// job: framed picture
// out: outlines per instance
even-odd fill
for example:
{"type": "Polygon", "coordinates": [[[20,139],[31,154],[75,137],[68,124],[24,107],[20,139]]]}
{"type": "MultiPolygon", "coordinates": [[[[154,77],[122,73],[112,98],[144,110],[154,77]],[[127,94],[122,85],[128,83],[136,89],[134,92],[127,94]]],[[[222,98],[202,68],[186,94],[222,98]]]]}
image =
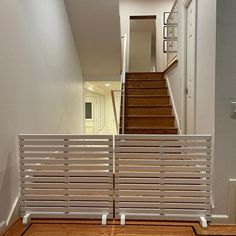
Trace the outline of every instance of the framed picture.
{"type": "Polygon", "coordinates": [[[163,38],[166,39],[167,39],[168,35],[167,36],[168,31],[167,30],[167,26],[165,26],[167,25],[163,26],[163,38]]]}
{"type": "Polygon", "coordinates": [[[169,16],[170,12],[164,12],[163,17],[163,24],[166,25],[167,25],[167,20],[169,16]]]}
{"type": "Polygon", "coordinates": [[[163,52],[166,53],[167,53],[167,40],[163,40],[163,52]]]}

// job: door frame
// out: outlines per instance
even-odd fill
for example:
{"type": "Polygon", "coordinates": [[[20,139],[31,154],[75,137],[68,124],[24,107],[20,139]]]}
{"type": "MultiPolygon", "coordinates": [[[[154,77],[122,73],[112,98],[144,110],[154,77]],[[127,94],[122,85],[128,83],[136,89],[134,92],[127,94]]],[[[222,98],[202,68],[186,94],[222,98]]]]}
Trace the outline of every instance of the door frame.
{"type": "Polygon", "coordinates": [[[127,30],[128,28],[127,37],[127,60],[126,64],[127,72],[129,72],[130,64],[130,38],[131,38],[130,34],[131,26],[130,28],[130,23],[133,18],[133,20],[144,19],[151,19],[155,20],[156,39],[156,56],[155,61],[156,59],[155,68],[157,72],[157,26],[158,16],[156,15],[151,14],[149,15],[144,15],[136,14],[138,15],[133,14],[128,16],[128,25],[127,30]]]}
{"type": "Polygon", "coordinates": [[[193,2],[195,3],[195,8],[196,12],[195,19],[195,46],[194,55],[195,53],[194,60],[194,86],[193,103],[194,108],[193,109],[194,112],[193,117],[193,130],[194,130],[193,134],[197,133],[196,132],[196,91],[197,67],[197,18],[198,14],[197,7],[198,0],[185,0],[184,5],[185,28],[184,35],[184,64],[185,70],[184,89],[184,119],[185,117],[184,128],[186,134],[187,132],[188,119],[187,114],[187,78],[187,32],[188,23],[187,20],[188,15],[187,13],[189,5],[193,2]]]}

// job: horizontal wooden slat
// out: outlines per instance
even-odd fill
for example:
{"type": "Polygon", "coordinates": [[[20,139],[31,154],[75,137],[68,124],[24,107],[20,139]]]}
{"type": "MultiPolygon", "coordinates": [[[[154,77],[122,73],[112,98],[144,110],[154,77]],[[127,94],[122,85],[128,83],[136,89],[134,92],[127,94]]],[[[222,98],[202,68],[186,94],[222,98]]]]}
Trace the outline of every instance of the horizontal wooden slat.
{"type": "MultiPolygon", "coordinates": [[[[47,212],[32,212],[30,213],[31,219],[49,219],[47,218],[54,219],[99,219],[100,221],[101,217],[101,212],[91,212],[93,213],[87,212],[67,212],[63,213],[47,212]]],[[[109,219],[113,218],[112,214],[110,214],[106,217],[109,219]]],[[[25,213],[21,213],[20,216],[22,218],[24,217],[25,213]]]]}
{"type": "Polygon", "coordinates": [[[83,189],[79,190],[65,189],[23,189],[21,190],[22,194],[35,194],[46,195],[44,194],[53,195],[67,195],[65,194],[74,195],[109,195],[113,194],[113,190],[106,189],[83,189]]]}
{"type": "Polygon", "coordinates": [[[205,191],[165,191],[147,190],[116,190],[116,195],[128,196],[136,196],[138,199],[138,197],[149,196],[181,196],[190,197],[194,196],[199,197],[206,197],[210,195],[210,193],[205,191]]]}
{"type": "Polygon", "coordinates": [[[91,172],[85,171],[72,171],[68,172],[62,171],[37,171],[25,170],[20,172],[21,176],[26,176],[47,177],[52,176],[57,177],[64,176],[69,175],[67,176],[84,177],[91,177],[89,176],[98,177],[112,177],[113,174],[111,172],[107,171],[89,171],[91,172]]]}
{"type": "Polygon", "coordinates": [[[117,186],[117,190],[128,190],[132,189],[133,190],[193,190],[206,191],[210,190],[210,187],[205,185],[169,185],[164,183],[162,184],[120,184],[117,186]]]}
{"type": "Polygon", "coordinates": [[[116,173],[116,177],[118,178],[123,177],[144,177],[157,178],[165,176],[166,177],[171,178],[169,177],[178,178],[209,178],[212,176],[208,173],[204,173],[198,172],[200,173],[192,172],[168,172],[164,174],[163,173],[153,172],[141,172],[135,171],[137,172],[120,172],[116,173]]]}
{"type": "Polygon", "coordinates": [[[91,146],[101,146],[99,145],[106,146],[112,146],[113,144],[113,142],[111,141],[106,141],[88,140],[80,140],[76,141],[67,139],[69,140],[67,141],[49,140],[29,140],[19,141],[19,145],[29,146],[54,146],[61,145],[59,146],[65,145],[63,146],[72,145],[78,145],[82,146],[86,145],[91,146]]]}
{"type": "Polygon", "coordinates": [[[212,136],[210,135],[136,135],[129,134],[127,135],[116,135],[115,138],[116,142],[118,140],[168,140],[166,141],[175,140],[210,140],[208,141],[212,140],[212,136]]]}
{"type": "Polygon", "coordinates": [[[77,159],[72,159],[74,160],[66,159],[44,159],[28,158],[26,159],[20,160],[20,164],[47,164],[56,165],[61,164],[68,165],[75,164],[79,165],[84,164],[94,164],[92,165],[99,164],[107,164],[105,165],[110,164],[110,166],[113,162],[113,160],[111,159],[106,158],[102,159],[103,158],[97,159],[77,159]]]}
{"type": "Polygon", "coordinates": [[[77,158],[88,158],[86,159],[92,158],[90,159],[95,158],[97,159],[102,158],[111,158],[113,154],[107,152],[103,153],[67,153],[49,152],[44,152],[36,153],[38,152],[35,152],[31,153],[20,153],[20,157],[23,158],[28,158],[26,157],[35,158],[70,158],[70,159],[77,158]]]}
{"type": "Polygon", "coordinates": [[[28,201],[35,200],[39,201],[43,200],[50,201],[55,201],[59,200],[66,201],[103,201],[112,201],[112,199],[110,195],[63,195],[46,195],[40,194],[34,195],[30,193],[28,195],[22,194],[21,199],[23,201],[28,201]]]}
{"type": "Polygon", "coordinates": [[[116,153],[116,159],[145,159],[149,160],[154,159],[159,159],[168,160],[168,159],[172,160],[176,160],[180,159],[181,160],[199,160],[203,159],[209,160],[211,159],[211,155],[203,154],[196,154],[198,155],[192,154],[193,155],[185,154],[179,154],[161,153],[116,153]]]}
{"type": "Polygon", "coordinates": [[[161,148],[157,147],[117,147],[116,150],[116,152],[121,153],[155,153],[153,152],[161,153],[165,152],[166,153],[211,153],[211,148],[181,148],[183,147],[176,148],[178,147],[173,148],[165,147],[161,148]]]}
{"type": "Polygon", "coordinates": [[[207,141],[203,142],[202,140],[200,141],[193,141],[191,140],[187,142],[174,140],[170,141],[151,141],[153,140],[145,141],[131,141],[126,140],[122,141],[117,141],[116,144],[117,147],[125,147],[129,146],[138,147],[164,147],[162,148],[169,147],[207,147],[211,146],[211,142],[207,141]]]}
{"type": "Polygon", "coordinates": [[[106,165],[99,165],[94,166],[90,165],[24,165],[19,168],[22,170],[30,170],[28,169],[35,170],[64,170],[62,171],[69,170],[82,170],[84,171],[89,170],[93,171],[92,170],[100,171],[98,170],[111,170],[113,169],[112,166],[106,165]]]}
{"type": "Polygon", "coordinates": [[[106,139],[111,140],[113,139],[112,135],[82,135],[64,134],[37,134],[39,135],[32,134],[34,135],[28,134],[20,134],[19,137],[20,140],[25,139],[71,139],[69,140],[76,139],[83,139],[81,140],[91,139],[95,140],[100,139],[106,139]]]}
{"type": "Polygon", "coordinates": [[[86,207],[21,207],[21,212],[56,212],[84,212],[88,213],[95,212],[107,213],[112,213],[112,208],[100,208],[90,207],[92,208],[86,207]]]}
{"type": "Polygon", "coordinates": [[[28,151],[35,152],[52,151],[56,151],[73,152],[88,152],[86,153],[95,152],[111,152],[112,150],[112,148],[108,147],[101,146],[101,147],[88,146],[86,147],[60,147],[52,146],[48,147],[44,146],[25,146],[19,148],[20,152],[30,152],[28,151]]]}
{"type": "Polygon", "coordinates": [[[30,200],[32,201],[25,201],[27,202],[22,201],[21,206],[28,207],[48,207],[57,206],[61,206],[82,207],[80,206],[87,207],[113,207],[113,202],[111,201],[95,201],[97,200],[91,201],[53,201],[34,201],[30,200]]]}
{"type": "Polygon", "coordinates": [[[212,207],[209,205],[207,205],[199,203],[163,203],[157,202],[159,203],[151,202],[118,202],[116,205],[117,208],[155,208],[174,209],[199,209],[204,210],[206,209],[208,210],[212,207]]]}
{"type": "Polygon", "coordinates": [[[108,183],[99,183],[93,184],[87,183],[83,184],[77,183],[72,184],[74,183],[24,183],[20,185],[22,188],[47,189],[94,189],[92,190],[99,189],[107,189],[111,188],[110,184],[108,183]]]}
{"type": "Polygon", "coordinates": [[[206,165],[210,165],[211,163],[210,161],[202,160],[149,160],[141,159],[143,160],[137,159],[131,159],[133,160],[127,159],[121,159],[120,158],[119,163],[115,164],[118,166],[127,165],[141,165],[146,166],[150,165],[155,166],[155,165],[174,166],[193,166],[200,165],[204,166],[206,165]]]}
{"type": "Polygon", "coordinates": [[[117,170],[121,171],[119,172],[125,171],[131,171],[129,172],[135,171],[152,172],[157,172],[161,171],[170,172],[192,172],[209,171],[211,170],[210,167],[200,166],[164,166],[160,167],[160,166],[155,167],[151,166],[129,166],[125,165],[127,166],[117,166],[116,169],[117,170]]]}
{"type": "Polygon", "coordinates": [[[179,215],[183,214],[199,215],[203,215],[207,214],[208,211],[206,210],[195,210],[173,209],[175,210],[169,209],[162,209],[164,210],[158,209],[153,209],[142,208],[144,209],[136,208],[138,209],[132,208],[121,208],[118,212],[123,214],[126,213],[137,213],[146,214],[150,213],[151,214],[157,213],[164,214],[162,213],[169,214],[179,214],[179,215]]]}
{"type": "Polygon", "coordinates": [[[29,176],[27,177],[21,177],[21,181],[22,183],[25,182],[50,183],[56,183],[60,182],[64,183],[66,180],[66,183],[107,183],[109,180],[109,183],[112,182],[112,178],[104,177],[63,177],[65,176],[57,177],[33,177],[29,176]]]}
{"type": "Polygon", "coordinates": [[[119,184],[138,184],[136,183],[143,184],[155,184],[159,183],[168,184],[205,184],[210,184],[210,180],[208,179],[204,179],[200,178],[196,179],[179,178],[181,179],[173,178],[135,178],[116,178],[116,183],[119,184]]]}
{"type": "Polygon", "coordinates": [[[138,202],[145,203],[152,202],[160,203],[158,202],[167,203],[183,203],[181,204],[188,203],[203,203],[204,205],[207,204],[209,205],[210,203],[210,198],[200,197],[193,196],[191,197],[178,197],[174,196],[170,197],[164,196],[166,197],[160,196],[143,196],[139,198],[138,198],[135,196],[120,196],[118,197],[117,198],[117,204],[121,203],[122,202],[138,202]]]}

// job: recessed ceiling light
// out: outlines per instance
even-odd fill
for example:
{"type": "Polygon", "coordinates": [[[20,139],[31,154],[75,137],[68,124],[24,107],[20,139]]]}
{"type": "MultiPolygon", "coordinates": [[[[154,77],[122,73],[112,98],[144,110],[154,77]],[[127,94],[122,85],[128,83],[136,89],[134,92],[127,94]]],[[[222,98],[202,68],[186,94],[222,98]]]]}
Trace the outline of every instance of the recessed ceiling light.
{"type": "Polygon", "coordinates": [[[111,85],[108,83],[106,83],[105,86],[108,87],[111,85]]]}

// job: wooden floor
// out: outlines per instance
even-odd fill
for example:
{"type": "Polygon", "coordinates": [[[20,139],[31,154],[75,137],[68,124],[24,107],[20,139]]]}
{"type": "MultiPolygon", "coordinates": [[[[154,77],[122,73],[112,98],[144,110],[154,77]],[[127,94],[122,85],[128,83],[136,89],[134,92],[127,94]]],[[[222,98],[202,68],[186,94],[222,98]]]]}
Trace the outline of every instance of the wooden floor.
{"type": "Polygon", "coordinates": [[[133,221],[128,223],[128,225],[124,226],[120,226],[118,223],[120,222],[110,221],[108,226],[102,227],[98,221],[76,221],[68,220],[70,221],[60,220],[33,220],[30,225],[26,226],[22,225],[20,219],[13,225],[14,226],[3,235],[6,236],[139,236],[143,235],[152,236],[181,236],[210,235],[236,235],[236,226],[209,226],[207,230],[203,230],[197,223],[188,223],[183,222],[179,223],[175,222],[137,222],[133,221]]]}

